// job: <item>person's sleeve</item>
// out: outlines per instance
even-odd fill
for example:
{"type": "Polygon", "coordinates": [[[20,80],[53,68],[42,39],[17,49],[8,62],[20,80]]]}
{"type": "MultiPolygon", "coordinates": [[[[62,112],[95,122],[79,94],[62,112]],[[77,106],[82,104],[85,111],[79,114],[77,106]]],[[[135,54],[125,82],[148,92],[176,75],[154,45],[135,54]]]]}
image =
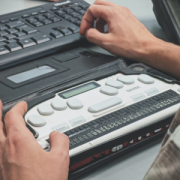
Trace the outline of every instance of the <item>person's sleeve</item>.
{"type": "Polygon", "coordinates": [[[163,140],[161,149],[157,157],[149,170],[145,176],[143,180],[179,180],[180,178],[180,109],[176,114],[172,122],[168,131],[163,140]]]}

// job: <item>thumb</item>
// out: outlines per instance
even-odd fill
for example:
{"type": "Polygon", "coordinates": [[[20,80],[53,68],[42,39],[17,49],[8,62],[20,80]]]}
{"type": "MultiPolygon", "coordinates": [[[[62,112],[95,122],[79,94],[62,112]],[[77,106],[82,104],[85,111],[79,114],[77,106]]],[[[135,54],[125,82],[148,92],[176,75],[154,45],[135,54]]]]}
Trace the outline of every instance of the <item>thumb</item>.
{"type": "Polygon", "coordinates": [[[85,35],[88,41],[89,41],[102,47],[103,47],[105,42],[109,42],[109,34],[106,34],[99,32],[97,29],[91,28],[87,30],[86,29],[85,35]]]}
{"type": "Polygon", "coordinates": [[[49,137],[51,148],[50,153],[53,152],[51,153],[56,154],[56,156],[60,156],[69,157],[69,139],[65,134],[57,132],[58,131],[55,131],[50,134],[50,139],[49,137]]]}

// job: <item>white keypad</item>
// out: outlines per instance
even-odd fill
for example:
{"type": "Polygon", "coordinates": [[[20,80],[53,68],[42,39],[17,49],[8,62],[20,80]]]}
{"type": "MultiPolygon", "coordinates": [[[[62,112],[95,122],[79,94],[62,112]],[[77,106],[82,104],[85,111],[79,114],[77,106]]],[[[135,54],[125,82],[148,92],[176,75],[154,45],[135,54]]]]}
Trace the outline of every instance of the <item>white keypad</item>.
{"type": "Polygon", "coordinates": [[[42,104],[38,106],[38,110],[40,114],[46,116],[50,115],[54,113],[54,111],[50,105],[51,104],[42,103],[44,104],[42,104]]]}

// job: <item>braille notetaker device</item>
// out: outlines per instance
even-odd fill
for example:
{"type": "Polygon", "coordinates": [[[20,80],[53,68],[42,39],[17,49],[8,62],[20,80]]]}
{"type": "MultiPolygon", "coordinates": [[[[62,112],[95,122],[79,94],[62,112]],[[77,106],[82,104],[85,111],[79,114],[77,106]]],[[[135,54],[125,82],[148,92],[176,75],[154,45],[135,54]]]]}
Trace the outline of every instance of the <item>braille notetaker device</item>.
{"type": "Polygon", "coordinates": [[[70,140],[70,149],[69,154],[71,159],[70,168],[70,178],[73,178],[89,168],[95,167],[104,162],[108,159],[129,150],[139,144],[142,144],[166,132],[172,119],[180,104],[180,87],[175,79],[156,70],[142,64],[134,64],[127,67],[120,67],[119,72],[106,76],[101,76],[79,84],[66,88],[61,91],[56,91],[53,97],[41,101],[30,108],[25,116],[25,122],[35,131],[37,141],[42,147],[46,151],[50,150],[49,135],[52,131],[57,131],[66,134],[70,140]]]}

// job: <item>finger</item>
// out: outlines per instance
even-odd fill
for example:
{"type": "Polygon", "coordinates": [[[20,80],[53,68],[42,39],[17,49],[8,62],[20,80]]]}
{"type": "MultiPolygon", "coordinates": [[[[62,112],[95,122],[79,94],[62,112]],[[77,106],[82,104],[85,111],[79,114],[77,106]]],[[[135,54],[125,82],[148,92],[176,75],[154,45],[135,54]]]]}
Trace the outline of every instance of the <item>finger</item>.
{"type": "Polygon", "coordinates": [[[4,118],[6,132],[7,134],[12,130],[20,130],[22,132],[27,129],[25,123],[24,118],[23,120],[23,115],[26,113],[27,109],[27,103],[25,102],[21,102],[16,105],[5,115],[5,120],[4,118]]]}
{"type": "Polygon", "coordinates": [[[96,5],[98,5],[111,6],[111,7],[118,6],[116,4],[106,0],[97,0],[93,3],[96,5]]]}
{"type": "Polygon", "coordinates": [[[56,156],[62,156],[66,158],[69,157],[69,138],[65,135],[62,133],[60,133],[56,131],[55,131],[50,134],[50,138],[49,141],[50,139],[51,150],[50,152],[54,154],[56,154],[56,156]]]}
{"type": "Polygon", "coordinates": [[[2,117],[3,105],[1,99],[0,101],[0,140],[3,140],[5,137],[4,129],[4,125],[2,121],[2,117]]]}
{"type": "Polygon", "coordinates": [[[105,22],[104,20],[100,18],[100,20],[99,18],[96,22],[96,28],[99,32],[104,33],[104,28],[107,23],[106,24],[106,20],[105,22]]]}
{"type": "Polygon", "coordinates": [[[100,32],[96,29],[90,28],[92,29],[87,30],[85,35],[88,40],[89,41],[102,47],[104,47],[104,44],[107,42],[109,42],[109,34],[105,34],[100,32]]]}
{"type": "Polygon", "coordinates": [[[106,6],[94,5],[92,5],[87,11],[82,20],[80,29],[80,33],[81,35],[85,35],[86,30],[93,27],[94,23],[94,20],[98,18],[100,18],[107,22],[107,24],[109,24],[111,19],[113,18],[112,12],[113,13],[111,8],[106,6]]]}

